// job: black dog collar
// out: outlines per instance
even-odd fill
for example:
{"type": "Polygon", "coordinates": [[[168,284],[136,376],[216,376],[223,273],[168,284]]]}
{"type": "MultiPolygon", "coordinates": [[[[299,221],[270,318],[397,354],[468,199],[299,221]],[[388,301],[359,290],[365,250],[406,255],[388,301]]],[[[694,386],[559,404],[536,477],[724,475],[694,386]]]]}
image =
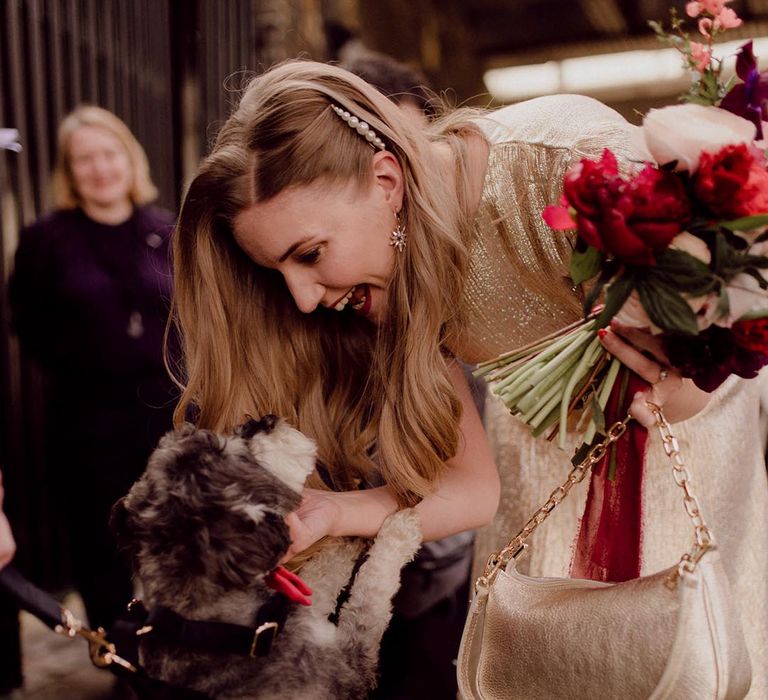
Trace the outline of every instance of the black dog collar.
{"type": "Polygon", "coordinates": [[[225,622],[190,620],[163,606],[157,606],[148,611],[139,600],[130,605],[128,617],[115,624],[112,630],[113,636],[124,637],[149,635],[154,639],[201,651],[213,653],[228,653],[256,657],[266,656],[270,651],[274,641],[284,625],[291,607],[290,601],[283,594],[275,594],[258,609],[252,627],[225,622]]]}

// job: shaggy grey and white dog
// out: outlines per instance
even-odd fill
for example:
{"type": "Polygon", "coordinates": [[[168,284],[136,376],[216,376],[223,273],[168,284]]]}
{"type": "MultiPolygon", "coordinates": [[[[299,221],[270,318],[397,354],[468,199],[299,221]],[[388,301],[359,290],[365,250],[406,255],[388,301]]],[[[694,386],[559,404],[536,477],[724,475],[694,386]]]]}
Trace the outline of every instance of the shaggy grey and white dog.
{"type": "MultiPolygon", "coordinates": [[[[133,556],[147,607],[166,606],[187,619],[226,622],[249,626],[257,610],[274,593],[265,583],[265,577],[278,563],[291,544],[283,516],[299,507],[302,484],[315,465],[315,443],[283,421],[271,416],[246,423],[227,437],[188,425],[165,436],[149,460],[147,471],[115,507],[112,523],[120,541],[133,556]]],[[[263,699],[365,698],[375,685],[380,640],[391,616],[391,599],[398,589],[400,570],[420,546],[421,535],[414,510],[403,510],[387,518],[355,577],[350,593],[334,623],[328,620],[352,574],[354,564],[367,543],[357,538],[340,538],[309,561],[300,574],[313,589],[312,606],[294,605],[268,656],[257,658],[228,654],[203,653],[165,644],[149,635],[142,637],[141,660],[150,675],[181,687],[196,689],[220,700],[263,699]]]]}

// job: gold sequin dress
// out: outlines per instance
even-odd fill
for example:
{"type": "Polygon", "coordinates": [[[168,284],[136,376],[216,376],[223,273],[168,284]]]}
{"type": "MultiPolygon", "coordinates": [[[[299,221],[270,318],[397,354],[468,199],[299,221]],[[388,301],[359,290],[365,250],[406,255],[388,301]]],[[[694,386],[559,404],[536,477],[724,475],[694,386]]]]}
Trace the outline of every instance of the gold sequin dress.
{"type": "MultiPolygon", "coordinates": [[[[614,111],[587,97],[553,96],[533,100],[499,110],[477,122],[492,143],[482,198],[476,217],[471,269],[461,310],[469,333],[456,354],[470,363],[490,359],[507,350],[524,345],[578,319],[581,305],[567,276],[568,240],[544,225],[539,212],[548,204],[558,203],[564,172],[582,157],[596,157],[609,146],[621,160],[631,157],[633,127],[614,111]]],[[[768,372],[749,382],[732,376],[714,393],[705,411],[673,427],[693,476],[703,512],[717,540],[735,597],[739,603],[753,667],[753,682],[748,698],[768,699],[768,496],[760,410],[761,395],[768,394],[768,372]]],[[[501,506],[492,524],[478,534],[476,549],[477,571],[491,551],[504,544],[569,473],[569,455],[543,439],[534,440],[525,426],[510,415],[498,400],[489,398],[486,410],[487,429],[502,480],[501,506]]],[[[649,441],[643,500],[643,574],[669,567],[689,548],[693,532],[659,440],[654,433],[649,441]]],[[[588,485],[584,481],[535,534],[529,552],[522,563],[532,575],[566,576],[588,485]]]]}

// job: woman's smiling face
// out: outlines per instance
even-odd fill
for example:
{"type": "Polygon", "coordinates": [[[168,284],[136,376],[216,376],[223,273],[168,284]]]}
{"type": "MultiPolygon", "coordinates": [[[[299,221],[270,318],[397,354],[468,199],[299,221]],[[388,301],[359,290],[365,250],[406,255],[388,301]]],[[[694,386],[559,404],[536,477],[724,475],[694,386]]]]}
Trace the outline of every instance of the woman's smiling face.
{"type": "Polygon", "coordinates": [[[385,317],[388,300],[388,287],[393,271],[397,253],[390,243],[390,234],[396,224],[395,212],[400,209],[402,201],[401,178],[392,175],[393,162],[398,173],[399,167],[392,156],[374,157],[383,167],[375,167],[369,186],[360,186],[356,183],[339,184],[321,180],[308,185],[289,188],[268,200],[254,204],[239,214],[235,221],[234,232],[237,243],[252,260],[262,267],[279,270],[298,308],[305,313],[311,313],[320,305],[340,311],[353,310],[378,325],[385,317]]]}

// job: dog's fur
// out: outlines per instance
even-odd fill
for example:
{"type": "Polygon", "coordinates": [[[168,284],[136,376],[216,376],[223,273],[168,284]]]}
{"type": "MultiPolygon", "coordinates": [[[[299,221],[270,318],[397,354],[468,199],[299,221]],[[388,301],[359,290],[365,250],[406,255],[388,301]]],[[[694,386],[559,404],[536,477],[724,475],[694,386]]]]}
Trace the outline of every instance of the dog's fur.
{"type": "MultiPolygon", "coordinates": [[[[289,531],[282,517],[299,507],[302,484],[315,465],[315,447],[313,442],[281,420],[270,416],[246,423],[227,437],[187,425],[165,436],[149,460],[146,472],[114,509],[112,523],[120,541],[133,556],[147,607],[165,605],[186,618],[251,625],[257,609],[274,593],[263,580],[290,547],[289,531]]],[[[294,606],[269,655],[261,658],[196,652],[163,644],[149,635],[142,640],[141,659],[149,674],[181,687],[196,689],[220,700],[288,698],[365,698],[374,687],[380,640],[391,616],[391,600],[399,586],[399,570],[413,556],[422,539],[414,510],[403,510],[387,519],[375,540],[335,624],[328,620],[365,544],[361,539],[341,538],[318,553],[302,568],[301,576],[314,590],[311,607],[294,606]]]]}

